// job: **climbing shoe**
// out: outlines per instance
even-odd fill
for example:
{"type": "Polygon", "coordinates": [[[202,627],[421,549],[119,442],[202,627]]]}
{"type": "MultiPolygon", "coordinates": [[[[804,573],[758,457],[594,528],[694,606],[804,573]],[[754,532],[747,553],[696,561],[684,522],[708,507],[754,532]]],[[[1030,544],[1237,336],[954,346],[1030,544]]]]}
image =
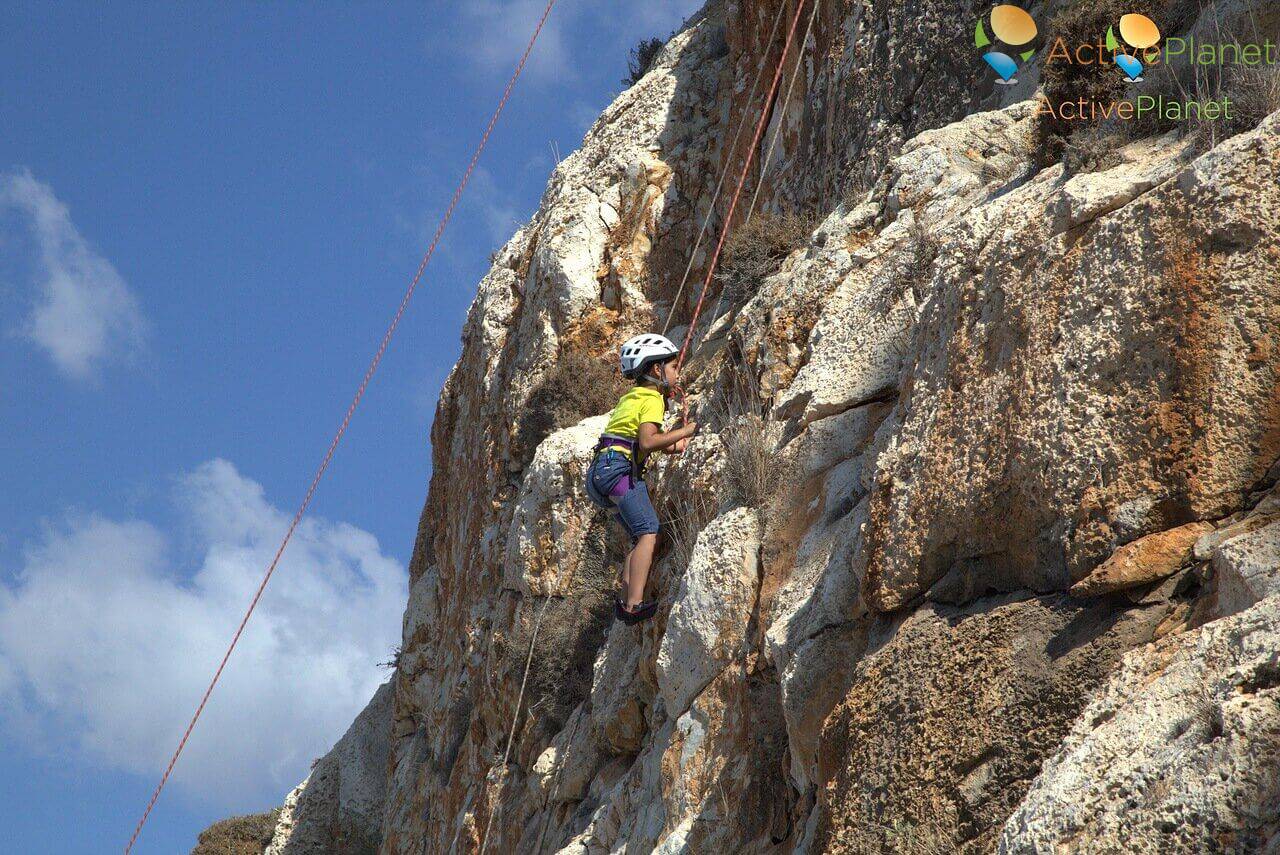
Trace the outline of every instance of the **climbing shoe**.
{"type": "Polygon", "coordinates": [[[627,625],[635,625],[651,617],[656,611],[658,604],[655,600],[640,603],[632,609],[628,609],[621,600],[615,600],[615,618],[627,625]]]}

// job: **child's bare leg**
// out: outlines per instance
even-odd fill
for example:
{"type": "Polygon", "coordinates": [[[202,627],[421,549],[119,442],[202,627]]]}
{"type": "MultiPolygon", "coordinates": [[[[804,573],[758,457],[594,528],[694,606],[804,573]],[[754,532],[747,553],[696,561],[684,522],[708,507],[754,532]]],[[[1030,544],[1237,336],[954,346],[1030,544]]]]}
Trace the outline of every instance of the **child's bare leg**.
{"type": "Polygon", "coordinates": [[[633,607],[642,601],[645,587],[655,548],[657,535],[652,533],[639,535],[628,557],[626,577],[627,598],[626,603],[628,607],[633,607]]]}

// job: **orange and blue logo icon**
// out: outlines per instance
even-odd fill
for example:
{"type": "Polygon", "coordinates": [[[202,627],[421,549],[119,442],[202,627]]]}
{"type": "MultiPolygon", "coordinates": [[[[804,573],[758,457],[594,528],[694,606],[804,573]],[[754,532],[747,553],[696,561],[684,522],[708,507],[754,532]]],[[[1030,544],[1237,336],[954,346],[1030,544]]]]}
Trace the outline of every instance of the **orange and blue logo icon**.
{"type": "Polygon", "coordinates": [[[1105,43],[1108,50],[1112,53],[1115,63],[1131,82],[1141,82],[1145,67],[1142,61],[1128,51],[1132,49],[1134,53],[1149,51],[1159,43],[1161,36],[1158,26],[1149,18],[1144,15],[1135,13],[1122,16],[1119,23],[1120,36],[1123,40],[1123,44],[1116,38],[1115,27],[1108,27],[1105,43]]]}
{"type": "MultiPolygon", "coordinates": [[[[1038,35],[1038,28],[1032,16],[1022,8],[1008,4],[994,6],[987,20],[991,31],[989,35],[981,17],[975,26],[975,46],[980,50],[993,47],[993,37],[1014,52],[1018,48],[1025,48],[1018,56],[1024,64],[1033,57],[1036,51],[1028,47],[1038,35]]],[[[1002,85],[1015,85],[1019,62],[1005,52],[994,48],[983,53],[983,59],[997,74],[1002,85]]]]}

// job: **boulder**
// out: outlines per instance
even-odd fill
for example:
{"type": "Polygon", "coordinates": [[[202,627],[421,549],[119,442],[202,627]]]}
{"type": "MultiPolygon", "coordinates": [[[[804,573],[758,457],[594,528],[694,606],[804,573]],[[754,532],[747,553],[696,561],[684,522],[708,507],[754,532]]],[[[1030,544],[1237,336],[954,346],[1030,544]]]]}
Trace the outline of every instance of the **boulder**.
{"type": "Polygon", "coordinates": [[[1002,829],[997,851],[1003,855],[1038,855],[1045,852],[1108,853],[1260,853],[1280,850],[1280,598],[1271,597],[1236,615],[1132,651],[1082,712],[1002,829]]]}
{"type": "Polygon", "coordinates": [[[758,515],[753,509],[738,508],[716,518],[699,533],[689,565],[681,579],[657,653],[656,670],[659,689],[669,715],[678,715],[727,664],[742,655],[758,583],[760,541],[758,515]]]}
{"type": "Polygon", "coordinates": [[[1151,583],[1167,577],[1193,560],[1193,547],[1200,537],[1214,530],[1212,524],[1195,522],[1167,531],[1152,534],[1120,547],[1108,559],[1071,587],[1070,592],[1076,597],[1094,597],[1151,583]]]}

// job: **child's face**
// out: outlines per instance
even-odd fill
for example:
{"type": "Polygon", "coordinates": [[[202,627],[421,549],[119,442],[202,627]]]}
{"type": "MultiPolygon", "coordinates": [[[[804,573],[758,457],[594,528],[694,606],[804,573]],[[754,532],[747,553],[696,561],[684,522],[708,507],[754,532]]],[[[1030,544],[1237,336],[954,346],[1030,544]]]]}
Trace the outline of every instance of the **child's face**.
{"type": "Polygon", "coordinates": [[[657,366],[660,378],[669,384],[675,384],[678,379],[678,371],[675,360],[670,360],[657,366]]]}

